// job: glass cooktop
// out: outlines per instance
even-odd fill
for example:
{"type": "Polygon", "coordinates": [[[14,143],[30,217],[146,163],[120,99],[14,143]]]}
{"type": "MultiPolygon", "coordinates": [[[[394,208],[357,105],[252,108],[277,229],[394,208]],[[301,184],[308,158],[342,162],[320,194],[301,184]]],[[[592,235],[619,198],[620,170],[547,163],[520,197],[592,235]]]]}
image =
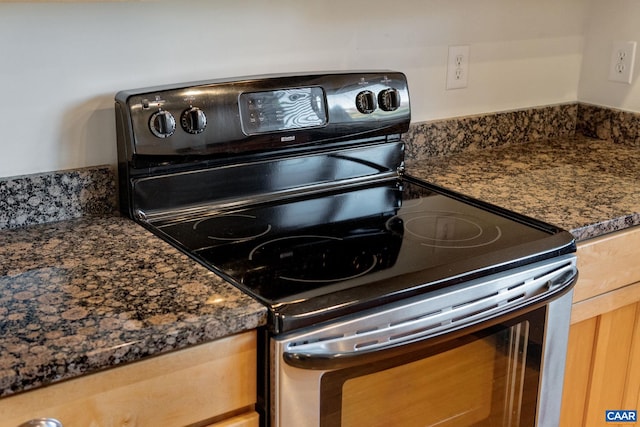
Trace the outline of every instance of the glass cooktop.
{"type": "Polygon", "coordinates": [[[199,261],[218,272],[242,289],[277,311],[295,310],[295,306],[305,306],[307,312],[372,300],[393,299],[395,295],[418,292],[426,286],[435,287],[517,266],[572,242],[570,236],[565,236],[560,243],[552,237],[561,230],[512,214],[477,206],[436,187],[409,178],[361,187],[212,213],[192,220],[158,226],[158,230],[168,239],[184,249],[199,261]]]}

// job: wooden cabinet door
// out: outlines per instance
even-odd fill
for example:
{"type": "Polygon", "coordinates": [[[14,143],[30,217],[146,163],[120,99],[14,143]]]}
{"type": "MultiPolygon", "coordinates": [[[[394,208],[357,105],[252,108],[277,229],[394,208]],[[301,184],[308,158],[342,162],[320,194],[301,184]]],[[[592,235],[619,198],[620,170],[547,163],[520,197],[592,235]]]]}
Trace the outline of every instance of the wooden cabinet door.
{"type": "MultiPolygon", "coordinates": [[[[60,420],[64,427],[141,427],[202,425],[216,421],[221,422],[230,416],[253,411],[256,397],[256,344],[255,331],[251,331],[196,346],[41,388],[28,392],[0,399],[0,427],[15,427],[29,420],[39,418],[54,418],[60,420]]],[[[233,420],[236,424],[227,424],[234,427],[251,426],[252,418],[246,419],[241,417],[233,420]]]]}
{"type": "Polygon", "coordinates": [[[597,330],[598,317],[594,317],[571,326],[569,336],[563,393],[563,398],[560,423],[561,427],[579,427],[584,425],[584,414],[588,399],[592,365],[592,353],[597,330]]]}
{"type": "Polygon", "coordinates": [[[573,324],[570,331],[561,420],[561,427],[607,427],[613,424],[605,422],[605,410],[637,410],[640,406],[640,303],[632,303],[601,315],[573,324]]]}

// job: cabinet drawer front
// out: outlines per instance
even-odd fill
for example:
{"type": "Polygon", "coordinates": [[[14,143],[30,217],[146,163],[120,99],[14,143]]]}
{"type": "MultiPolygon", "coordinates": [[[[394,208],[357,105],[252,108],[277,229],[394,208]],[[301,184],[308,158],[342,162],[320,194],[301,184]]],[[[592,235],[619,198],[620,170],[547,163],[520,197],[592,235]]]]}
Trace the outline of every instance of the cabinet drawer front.
{"type": "Polygon", "coordinates": [[[254,332],[249,332],[189,348],[28,392],[14,396],[0,399],[0,427],[13,427],[31,419],[46,417],[59,419],[65,427],[85,427],[90,426],[113,427],[133,427],[182,426],[201,422],[254,404],[256,393],[256,344],[254,332]]]}
{"type": "Polygon", "coordinates": [[[640,281],[640,227],[634,227],[626,231],[614,233],[580,243],[577,250],[579,278],[574,291],[574,302],[578,302],[619,288],[640,281]]]}

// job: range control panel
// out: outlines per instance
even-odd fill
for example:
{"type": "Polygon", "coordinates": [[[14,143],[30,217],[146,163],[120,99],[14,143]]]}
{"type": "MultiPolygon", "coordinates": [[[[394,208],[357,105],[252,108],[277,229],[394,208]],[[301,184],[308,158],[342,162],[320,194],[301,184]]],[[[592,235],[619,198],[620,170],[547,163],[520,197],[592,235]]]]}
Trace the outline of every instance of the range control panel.
{"type": "Polygon", "coordinates": [[[224,156],[324,143],[352,138],[364,138],[407,131],[410,119],[409,93],[406,78],[401,72],[354,72],[302,75],[284,75],[201,82],[124,91],[116,94],[116,118],[121,124],[119,138],[125,146],[120,148],[127,157],[144,156],[224,156]]]}

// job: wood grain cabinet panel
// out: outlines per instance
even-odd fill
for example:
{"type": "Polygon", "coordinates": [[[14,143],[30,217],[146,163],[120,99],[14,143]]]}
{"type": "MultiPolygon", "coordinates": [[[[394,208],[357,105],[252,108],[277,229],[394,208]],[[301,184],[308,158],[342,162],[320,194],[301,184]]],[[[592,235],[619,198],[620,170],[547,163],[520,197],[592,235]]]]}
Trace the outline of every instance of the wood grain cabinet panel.
{"type": "Polygon", "coordinates": [[[45,417],[55,418],[61,421],[64,427],[169,427],[173,426],[206,425],[208,420],[218,421],[212,426],[221,427],[243,427],[256,426],[257,413],[253,412],[256,396],[256,335],[252,331],[122,366],[13,396],[0,399],[0,427],[15,427],[28,420],[45,417]]]}
{"type": "Polygon", "coordinates": [[[578,246],[578,268],[580,277],[574,291],[574,302],[578,302],[593,298],[640,281],[640,227],[634,227],[624,231],[613,233],[582,242],[578,246]]]}
{"type": "Polygon", "coordinates": [[[598,320],[595,317],[571,326],[569,337],[563,394],[563,399],[560,426],[575,427],[584,425],[584,409],[587,405],[592,367],[592,355],[598,320]]]}
{"type": "Polygon", "coordinates": [[[628,230],[585,242],[578,247],[578,265],[580,276],[575,290],[562,404],[561,427],[607,427],[613,424],[605,422],[605,410],[640,410],[640,226],[628,230]]]}
{"type": "Polygon", "coordinates": [[[619,409],[638,410],[640,401],[640,303],[634,303],[602,315],[583,321],[572,326],[570,333],[562,408],[561,427],[583,427],[612,426],[605,421],[605,411],[619,409]]]}
{"type": "Polygon", "coordinates": [[[623,407],[624,397],[628,394],[627,385],[627,374],[629,370],[634,325],[636,321],[638,304],[632,304],[600,316],[599,324],[592,356],[592,366],[588,405],[586,408],[585,425],[590,426],[606,425],[605,418],[605,411],[613,409],[636,409],[636,407],[629,408],[623,407]]]}

